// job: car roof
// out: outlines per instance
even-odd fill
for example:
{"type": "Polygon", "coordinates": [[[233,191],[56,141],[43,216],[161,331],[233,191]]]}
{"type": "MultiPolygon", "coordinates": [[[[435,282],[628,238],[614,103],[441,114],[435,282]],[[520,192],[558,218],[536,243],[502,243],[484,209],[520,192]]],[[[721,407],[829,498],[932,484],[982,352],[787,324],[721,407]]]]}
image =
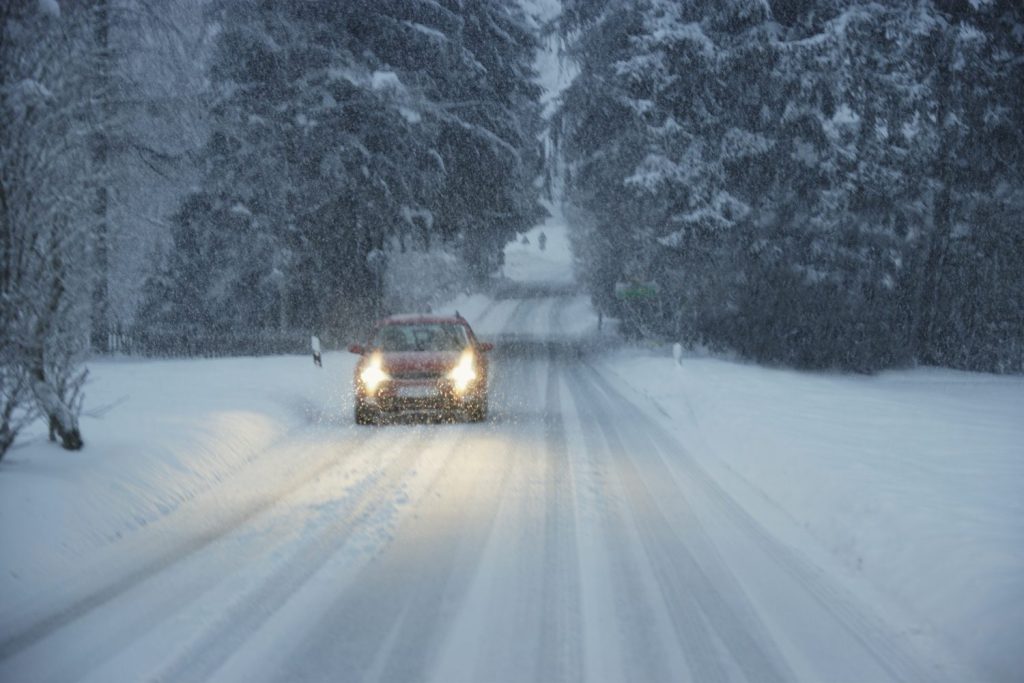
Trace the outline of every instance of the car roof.
{"type": "Polygon", "coordinates": [[[458,324],[468,326],[467,321],[461,317],[453,316],[446,316],[426,314],[402,314],[390,316],[381,320],[377,324],[381,326],[399,324],[458,324]]]}

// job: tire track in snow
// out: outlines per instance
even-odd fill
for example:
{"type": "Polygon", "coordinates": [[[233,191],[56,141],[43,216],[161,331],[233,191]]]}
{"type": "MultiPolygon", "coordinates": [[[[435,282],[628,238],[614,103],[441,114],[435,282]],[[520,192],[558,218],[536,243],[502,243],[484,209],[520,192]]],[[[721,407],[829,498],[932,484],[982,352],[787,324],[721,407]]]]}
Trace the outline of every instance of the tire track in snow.
{"type": "MultiPolygon", "coordinates": [[[[310,631],[316,637],[288,657],[296,664],[274,674],[278,678],[292,680],[321,680],[327,671],[341,681],[409,681],[427,678],[439,649],[470,585],[491,530],[516,460],[511,456],[520,446],[513,440],[499,453],[462,448],[456,449],[428,488],[415,515],[407,515],[391,543],[380,556],[364,567],[310,631]]],[[[503,406],[520,393],[514,388],[534,381],[529,372],[507,373],[511,381],[504,387],[503,406]]],[[[466,434],[482,433],[478,445],[490,445],[486,430],[477,425],[467,425],[466,434]]]]}
{"type": "Polygon", "coordinates": [[[537,599],[542,565],[543,520],[536,510],[538,491],[543,485],[544,460],[541,410],[543,398],[539,361],[519,358],[513,366],[521,378],[522,391],[515,395],[517,406],[510,414],[515,418],[508,421],[504,438],[510,442],[495,456],[509,459],[510,473],[505,477],[492,528],[482,548],[475,573],[466,577],[466,585],[456,611],[432,664],[431,680],[446,683],[450,681],[500,681],[508,677],[510,671],[527,671],[537,655],[536,633],[541,620],[541,605],[537,599]]]}
{"type": "MultiPolygon", "coordinates": [[[[413,433],[400,440],[397,456],[384,467],[376,477],[371,477],[356,500],[344,511],[330,511],[330,517],[339,516],[303,542],[302,546],[253,591],[245,595],[243,600],[221,615],[204,629],[204,634],[169,667],[157,677],[162,680],[183,681],[205,681],[213,679],[218,669],[266,622],[323,567],[336,555],[346,550],[347,542],[361,526],[376,523],[375,515],[393,501],[402,481],[412,472],[425,451],[424,443],[413,433]]],[[[455,442],[456,449],[466,437],[463,433],[455,442]]]]}
{"type": "MultiPolygon", "coordinates": [[[[568,377],[583,430],[584,443],[589,454],[597,460],[622,492],[623,504],[631,515],[632,521],[656,584],[657,595],[643,595],[644,607],[637,606],[637,591],[645,583],[635,559],[639,553],[611,551],[613,578],[617,585],[616,604],[621,636],[627,645],[629,658],[623,663],[641,669],[641,680],[674,680],[667,653],[656,649],[661,637],[656,626],[646,617],[655,611],[651,604],[656,597],[664,608],[693,681],[713,683],[727,680],[711,635],[701,615],[694,593],[697,588],[686,582],[686,574],[676,567],[667,546],[674,548],[682,545],[669,525],[660,517],[648,495],[639,488],[634,477],[625,476],[627,449],[603,407],[595,404],[594,388],[585,383],[578,369],[573,368],[568,377]]],[[[627,527],[627,516],[614,511],[604,513],[606,535],[621,548],[632,535],[627,527]]],[[[606,487],[603,493],[606,500],[614,500],[614,494],[606,487]]]]}
{"type": "MultiPolygon", "coordinates": [[[[132,598],[135,590],[149,587],[128,610],[121,608],[111,627],[104,626],[94,641],[80,648],[81,653],[66,650],[57,661],[58,668],[44,675],[37,670],[34,677],[39,680],[64,681],[79,680],[143,638],[177,614],[183,613],[236,574],[272,555],[288,544],[286,528],[290,515],[278,515],[269,520],[268,526],[259,529],[259,538],[270,542],[235,543],[231,535],[244,531],[244,526],[233,529],[206,547],[202,552],[193,553],[86,614],[81,615],[80,620],[101,618],[103,611],[132,598]],[[194,569],[189,563],[217,551],[221,541],[231,541],[231,548],[220,549],[216,562],[207,562],[206,566],[215,566],[215,574],[207,568],[194,569]]],[[[323,450],[329,466],[315,468],[300,478],[304,485],[291,488],[288,493],[275,498],[275,506],[287,505],[304,488],[336,468],[352,467],[351,458],[337,459],[336,443],[323,450]]],[[[363,448],[357,456],[380,465],[385,450],[394,445],[377,438],[359,440],[363,448]]],[[[348,486],[348,493],[337,501],[337,508],[358,504],[373,477],[365,477],[348,486]]],[[[368,463],[367,467],[372,473],[374,465],[368,463]]],[[[81,628],[75,620],[73,628],[81,628]]],[[[273,505],[263,513],[272,511],[273,505]]]]}
{"type": "Polygon", "coordinates": [[[590,592],[591,612],[604,616],[604,623],[589,623],[588,647],[607,648],[610,636],[617,647],[614,652],[587,653],[600,666],[615,668],[605,674],[605,680],[617,680],[631,677],[639,681],[665,681],[680,680],[682,660],[674,668],[663,646],[657,620],[663,616],[668,630],[672,629],[663,601],[654,601],[657,587],[653,577],[648,582],[637,561],[644,551],[627,528],[628,512],[620,507],[625,499],[612,468],[613,458],[601,436],[596,416],[578,405],[586,400],[578,383],[566,373],[566,385],[570,390],[574,419],[574,443],[579,449],[585,465],[593,509],[591,519],[592,533],[591,563],[601,563],[608,571],[601,581],[601,569],[591,567],[589,580],[598,582],[599,593],[590,592]],[[610,609],[603,609],[599,602],[609,600],[610,609]]]}
{"type": "MultiPolygon", "coordinates": [[[[579,555],[576,537],[575,500],[575,484],[572,461],[569,454],[563,416],[563,406],[560,394],[563,360],[557,356],[557,347],[549,347],[547,361],[548,372],[543,420],[546,450],[544,547],[543,552],[542,619],[539,634],[539,654],[536,664],[535,680],[577,681],[585,679],[582,654],[582,628],[579,555]]],[[[550,306],[547,337],[553,338],[560,326],[561,314],[568,300],[562,296],[550,306]]]]}
{"type": "Polygon", "coordinates": [[[471,323],[471,324],[475,331],[477,328],[484,329],[484,324],[494,311],[500,300],[492,298],[485,307],[483,311],[481,311],[471,323]]]}
{"type": "MultiPolygon", "coordinates": [[[[582,619],[580,612],[578,550],[576,544],[573,493],[561,417],[557,356],[563,345],[547,343],[553,330],[533,329],[534,341],[523,344],[519,335],[520,355],[527,352],[520,366],[538,378],[526,383],[521,422],[517,422],[515,438],[522,444],[506,488],[512,493],[504,497],[481,563],[481,573],[468,591],[467,603],[447,637],[433,680],[474,680],[489,681],[530,679],[547,680],[579,680],[583,675],[581,643],[582,619]],[[459,661],[459,654],[472,650],[476,655],[459,661]],[[491,619],[493,614],[502,614],[502,619],[491,619]]],[[[524,320],[535,328],[541,316],[551,329],[557,322],[560,301],[549,298],[534,298],[524,320]]]]}
{"type": "MultiPolygon", "coordinates": [[[[60,610],[34,620],[29,625],[14,629],[12,633],[4,635],[0,641],[0,663],[8,660],[54,633],[109,603],[139,585],[179,563],[199,553],[230,534],[290,496],[310,482],[341,463],[334,457],[313,464],[267,497],[258,499],[234,512],[213,528],[170,547],[155,557],[60,610]]],[[[295,438],[297,433],[308,430],[308,425],[292,430],[262,451],[254,459],[280,448],[284,442],[295,438]]],[[[369,435],[356,435],[347,451],[356,451],[368,440],[369,435]]]]}
{"type": "Polygon", "coordinates": [[[721,515],[726,517],[814,599],[820,607],[835,618],[852,638],[861,645],[894,680],[912,682],[961,681],[963,676],[970,677],[969,673],[949,673],[933,666],[923,665],[917,657],[899,645],[901,639],[877,617],[866,611],[856,598],[833,582],[806,558],[781,543],[744,509],[707,473],[678,441],[627,399],[595,368],[587,366],[588,374],[601,391],[619,404],[630,419],[644,425],[644,430],[657,446],[663,457],[669,457],[684,469],[687,479],[692,482],[721,515]]]}
{"type": "Polygon", "coordinates": [[[614,468],[627,494],[634,521],[664,594],[673,607],[671,615],[695,681],[726,681],[732,677],[721,659],[726,652],[748,681],[781,682],[796,679],[740,585],[724,562],[660,458],[644,421],[624,419],[625,407],[602,391],[592,379],[592,373],[575,368],[574,376],[589,397],[589,406],[598,419],[598,425],[616,456],[614,468]],[[629,433],[628,446],[623,442],[622,433],[629,433]],[[612,413],[621,418],[613,422],[612,413]]]}
{"type": "Polygon", "coordinates": [[[536,664],[535,680],[580,681],[585,680],[582,662],[582,623],[580,599],[580,571],[576,532],[573,466],[569,455],[562,413],[560,386],[562,379],[559,365],[553,363],[550,367],[546,392],[544,420],[547,464],[545,480],[545,513],[541,599],[542,617],[539,632],[539,654],[536,664]]]}

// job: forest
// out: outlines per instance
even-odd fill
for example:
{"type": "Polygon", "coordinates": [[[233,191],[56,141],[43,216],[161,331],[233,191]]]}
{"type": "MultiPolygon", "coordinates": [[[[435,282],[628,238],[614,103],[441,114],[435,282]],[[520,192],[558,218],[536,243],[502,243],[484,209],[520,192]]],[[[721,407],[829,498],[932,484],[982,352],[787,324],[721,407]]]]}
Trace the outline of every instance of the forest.
{"type": "Polygon", "coordinates": [[[624,329],[637,336],[677,339],[767,362],[803,367],[871,371],[916,363],[1001,372],[1024,371],[1024,5],[1016,2],[708,2],[567,0],[562,27],[581,72],[565,94],[556,130],[569,170],[566,202],[574,209],[579,271],[599,306],[627,321],[624,329]],[[615,296],[614,283],[653,283],[658,296],[622,299],[615,296]]]}
{"type": "Polygon", "coordinates": [[[701,347],[770,364],[864,372],[921,364],[1003,373],[1024,370],[1024,6],[1013,0],[858,1],[854,0],[564,0],[560,20],[542,23],[522,5],[501,0],[364,0],[282,3],[265,0],[3,0],[0,17],[0,456],[25,426],[41,418],[67,449],[83,444],[77,422],[89,356],[108,352],[158,356],[297,352],[316,334],[333,344],[346,342],[383,311],[426,303],[457,288],[488,288],[500,270],[503,246],[544,218],[543,200],[560,203],[570,220],[578,281],[626,337],[701,347]],[[578,75],[546,117],[534,62],[540,42],[555,34],[578,75]],[[445,272],[431,288],[395,281],[402,258],[406,269],[445,272]]]}

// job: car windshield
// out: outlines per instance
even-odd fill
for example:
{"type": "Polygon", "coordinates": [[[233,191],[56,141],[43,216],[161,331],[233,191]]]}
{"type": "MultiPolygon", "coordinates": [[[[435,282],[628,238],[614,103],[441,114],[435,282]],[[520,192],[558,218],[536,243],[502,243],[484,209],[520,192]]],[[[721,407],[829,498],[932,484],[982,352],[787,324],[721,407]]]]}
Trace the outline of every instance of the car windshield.
{"type": "Polygon", "coordinates": [[[378,330],[372,346],[383,351],[402,352],[421,352],[460,351],[468,345],[468,339],[463,325],[452,323],[411,323],[407,324],[388,324],[378,330]]]}

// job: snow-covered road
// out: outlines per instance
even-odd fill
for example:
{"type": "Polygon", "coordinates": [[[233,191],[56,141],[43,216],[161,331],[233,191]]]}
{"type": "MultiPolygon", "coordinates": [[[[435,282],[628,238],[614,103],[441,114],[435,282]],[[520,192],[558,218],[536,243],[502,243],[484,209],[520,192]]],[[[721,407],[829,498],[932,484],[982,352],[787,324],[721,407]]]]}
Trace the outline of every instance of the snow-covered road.
{"type": "Polygon", "coordinates": [[[7,681],[321,681],[852,681],[959,681],[976,679],[908,618],[863,584],[851,581],[802,529],[778,516],[757,517],[615,378],[592,360],[570,295],[499,301],[480,312],[480,329],[498,342],[492,363],[492,415],[486,424],[426,424],[415,421],[379,428],[358,428],[349,418],[310,422],[273,441],[243,470],[149,530],[137,532],[81,571],[69,566],[59,580],[9,602],[0,621],[0,680],[7,681]]]}

